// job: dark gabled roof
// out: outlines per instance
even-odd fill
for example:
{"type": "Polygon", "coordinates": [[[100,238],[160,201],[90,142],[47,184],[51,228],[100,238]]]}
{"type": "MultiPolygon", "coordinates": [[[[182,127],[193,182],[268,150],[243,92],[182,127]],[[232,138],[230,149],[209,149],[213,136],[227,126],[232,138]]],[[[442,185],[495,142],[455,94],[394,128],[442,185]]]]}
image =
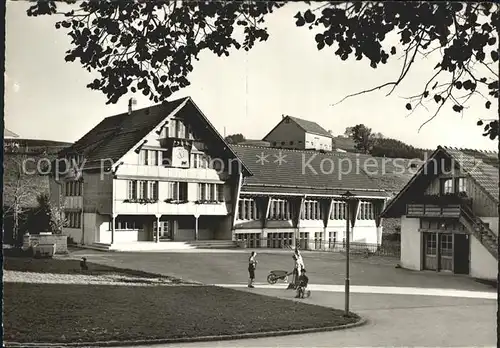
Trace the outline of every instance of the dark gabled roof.
{"type": "Polygon", "coordinates": [[[109,160],[115,162],[124,155],[143,138],[148,134],[165,118],[178,107],[187,101],[187,98],[181,98],[173,101],[164,103],[143,109],[133,110],[131,114],[125,113],[113,116],[107,117],[81,138],[70,147],[62,151],[63,155],[65,153],[75,152],[84,155],[86,159],[86,167],[89,168],[100,164],[102,160],[109,160]]]}
{"type": "Polygon", "coordinates": [[[499,174],[499,166],[498,153],[491,151],[484,151],[469,149],[460,149],[448,147],[443,147],[444,151],[448,154],[458,163],[460,167],[472,177],[476,183],[492,196],[492,197],[497,203],[499,200],[499,190],[498,186],[499,174]]]}
{"type": "Polygon", "coordinates": [[[361,154],[357,154],[356,157],[360,159],[364,163],[363,167],[366,174],[376,182],[379,187],[387,192],[392,196],[396,195],[399,191],[403,189],[408,182],[419,169],[423,165],[424,161],[419,159],[390,158],[384,157],[373,157],[369,155],[361,154]],[[371,163],[376,163],[375,168],[380,168],[380,170],[372,170],[371,163]]]}
{"type": "MultiPolygon", "coordinates": [[[[433,160],[439,156],[443,156],[453,161],[456,166],[476,182],[477,185],[482,188],[485,194],[491,197],[497,204],[499,200],[498,183],[499,168],[498,153],[468,149],[459,149],[455,148],[438,146],[438,148],[434,151],[426,162],[388,205],[382,213],[382,216],[389,216],[396,205],[409,191],[412,185],[418,180],[423,177],[424,169],[428,166],[434,164],[433,160]]],[[[428,170],[432,173],[434,170],[428,170]]],[[[438,164],[440,161],[436,161],[438,164]]]]}
{"type": "Polygon", "coordinates": [[[263,139],[264,141],[277,127],[288,119],[292,121],[298,125],[302,129],[307,133],[311,133],[332,138],[332,135],[327,131],[315,122],[295,117],[289,116],[285,116],[276,126],[271,129],[263,139]]]}
{"type": "MultiPolygon", "coordinates": [[[[126,113],[108,117],[104,119],[96,126],[70,147],[60,152],[60,155],[72,153],[84,154],[85,160],[85,168],[89,169],[94,168],[100,168],[101,160],[108,160],[107,163],[115,163],[150,133],[168,116],[174,112],[178,113],[189,112],[194,113],[203,124],[204,128],[212,132],[212,135],[216,137],[225,151],[230,151],[233,158],[237,156],[206,117],[196,105],[190,97],[185,97],[146,108],[133,110],[130,115],[126,113]],[[190,108],[188,111],[185,111],[189,103],[190,108]]],[[[245,166],[242,166],[246,176],[251,174],[245,166]]]]}
{"type": "Polygon", "coordinates": [[[305,132],[310,133],[316,134],[328,137],[332,137],[332,135],[322,127],[318,124],[315,122],[295,117],[290,116],[286,116],[300,126],[305,132]]]}
{"type": "Polygon", "coordinates": [[[242,187],[242,193],[268,193],[306,195],[339,195],[348,190],[357,195],[377,197],[387,197],[386,192],[372,179],[363,171],[364,158],[351,153],[324,152],[301,150],[296,150],[238,145],[230,145],[238,156],[250,169],[254,175],[245,178],[242,187]],[[283,161],[279,163],[280,157],[283,161]],[[331,166],[333,162],[333,171],[331,166]],[[349,162],[351,167],[349,171],[349,162]]]}

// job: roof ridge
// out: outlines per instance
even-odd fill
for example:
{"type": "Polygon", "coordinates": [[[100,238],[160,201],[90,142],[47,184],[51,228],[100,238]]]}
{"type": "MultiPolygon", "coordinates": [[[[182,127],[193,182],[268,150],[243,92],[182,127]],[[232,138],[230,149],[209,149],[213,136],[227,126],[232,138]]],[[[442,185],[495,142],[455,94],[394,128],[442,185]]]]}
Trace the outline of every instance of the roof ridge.
{"type": "Polygon", "coordinates": [[[281,150],[282,151],[294,152],[309,153],[311,152],[325,155],[326,154],[340,155],[349,156],[365,156],[371,158],[380,159],[384,159],[388,158],[389,159],[394,160],[398,159],[407,161],[418,160],[422,162],[426,162],[424,160],[417,158],[388,157],[375,156],[368,154],[352,152],[327,151],[323,152],[319,150],[309,149],[299,149],[281,148],[269,146],[265,146],[250,144],[243,144],[239,143],[237,144],[228,144],[231,146],[253,148],[272,149],[277,151],[281,150]]]}
{"type": "MultiPolygon", "coordinates": [[[[134,109],[133,108],[132,113],[148,109],[152,108],[161,107],[165,105],[166,104],[173,103],[184,99],[191,98],[188,96],[184,97],[182,97],[168,101],[164,101],[160,103],[154,104],[144,107],[138,109],[134,109]]],[[[128,113],[128,111],[125,112],[105,117],[104,119],[114,118],[115,117],[122,116],[126,116],[128,113]]]]}

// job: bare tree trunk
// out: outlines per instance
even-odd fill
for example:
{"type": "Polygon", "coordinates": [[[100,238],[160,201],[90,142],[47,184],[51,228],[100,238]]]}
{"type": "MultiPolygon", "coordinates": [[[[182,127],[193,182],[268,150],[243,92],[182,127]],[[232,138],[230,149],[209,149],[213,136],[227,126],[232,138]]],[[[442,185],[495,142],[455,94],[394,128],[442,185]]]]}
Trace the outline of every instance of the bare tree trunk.
{"type": "Polygon", "coordinates": [[[14,244],[17,244],[18,242],[19,222],[19,220],[18,207],[16,203],[14,207],[13,218],[13,240],[14,244]]]}

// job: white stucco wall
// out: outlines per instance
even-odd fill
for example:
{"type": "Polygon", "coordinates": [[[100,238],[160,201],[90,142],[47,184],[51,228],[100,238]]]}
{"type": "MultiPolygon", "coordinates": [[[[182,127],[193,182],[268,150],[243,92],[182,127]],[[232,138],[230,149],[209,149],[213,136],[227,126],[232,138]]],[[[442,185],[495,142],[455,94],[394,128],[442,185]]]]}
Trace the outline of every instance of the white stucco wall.
{"type": "Polygon", "coordinates": [[[496,280],[498,272],[498,267],[497,262],[495,259],[481,243],[479,242],[475,236],[471,236],[470,240],[471,242],[470,259],[470,275],[476,278],[483,279],[496,280]]]}
{"type": "Polygon", "coordinates": [[[377,244],[377,231],[376,224],[374,220],[357,220],[354,227],[353,232],[353,237],[352,241],[357,243],[377,244]]]}
{"type": "Polygon", "coordinates": [[[420,226],[420,219],[416,218],[408,218],[405,216],[401,216],[401,266],[408,269],[415,270],[421,270],[421,235],[418,230],[420,226]]]}
{"type": "Polygon", "coordinates": [[[305,148],[308,149],[315,149],[320,150],[331,151],[332,149],[333,142],[331,137],[322,136],[317,134],[307,133],[305,135],[305,148]]]}
{"type": "Polygon", "coordinates": [[[98,218],[99,215],[95,213],[85,213],[83,214],[84,234],[84,244],[86,245],[90,245],[94,243],[95,242],[99,242],[99,236],[97,228],[97,221],[100,217],[98,218]]]}

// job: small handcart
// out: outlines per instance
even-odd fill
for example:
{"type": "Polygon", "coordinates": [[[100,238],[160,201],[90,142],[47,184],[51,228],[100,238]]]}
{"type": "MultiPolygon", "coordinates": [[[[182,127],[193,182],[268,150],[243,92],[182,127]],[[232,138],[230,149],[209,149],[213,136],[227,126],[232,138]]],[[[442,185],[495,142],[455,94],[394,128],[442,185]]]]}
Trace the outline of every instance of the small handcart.
{"type": "Polygon", "coordinates": [[[267,278],[268,283],[271,284],[275,284],[280,280],[284,281],[284,282],[288,283],[288,276],[292,275],[294,273],[283,270],[271,270],[267,278]]]}

